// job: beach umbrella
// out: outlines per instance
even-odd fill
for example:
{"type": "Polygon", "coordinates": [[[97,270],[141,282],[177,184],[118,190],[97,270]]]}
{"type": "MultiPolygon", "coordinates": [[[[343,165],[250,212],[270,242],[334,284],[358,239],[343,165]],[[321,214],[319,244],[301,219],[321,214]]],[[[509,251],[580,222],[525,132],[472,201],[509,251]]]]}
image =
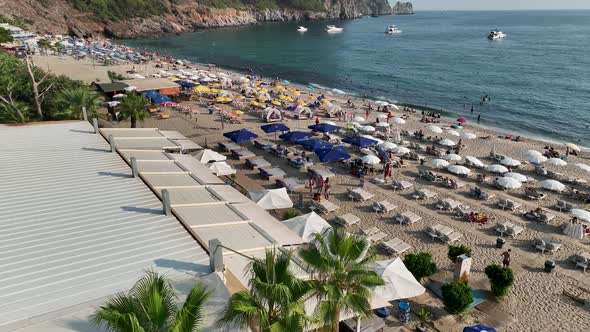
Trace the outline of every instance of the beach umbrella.
{"type": "Polygon", "coordinates": [[[364,126],[360,128],[361,131],[366,132],[375,132],[375,127],[371,126],[364,126]]]}
{"type": "Polygon", "coordinates": [[[456,154],[450,153],[451,154],[447,154],[442,157],[444,160],[451,161],[459,161],[463,158],[462,157],[456,154]]]}
{"type": "Polygon", "coordinates": [[[322,123],[330,125],[337,126],[337,124],[335,122],[331,121],[323,121],[322,123]]]}
{"type": "Polygon", "coordinates": [[[381,128],[389,127],[389,124],[385,122],[378,122],[380,123],[376,123],[375,126],[378,127],[383,127],[381,128]]]}
{"type": "Polygon", "coordinates": [[[451,140],[447,139],[443,139],[439,141],[438,144],[445,146],[454,146],[456,143],[451,140]]]}
{"type": "Polygon", "coordinates": [[[258,137],[259,136],[246,129],[242,129],[234,131],[225,133],[222,135],[236,143],[240,143],[254,139],[258,137]]]}
{"type": "Polygon", "coordinates": [[[578,162],[575,166],[587,172],[590,172],[590,166],[585,164],[579,163],[578,162]]]}
{"type": "Polygon", "coordinates": [[[521,162],[517,160],[507,157],[503,159],[499,162],[503,165],[512,167],[521,165],[521,162]]]}
{"type": "Polygon", "coordinates": [[[540,182],[541,187],[548,190],[559,192],[563,191],[565,189],[565,185],[558,181],[554,180],[545,180],[540,182]]]}
{"type": "Polygon", "coordinates": [[[436,126],[432,125],[434,126],[429,126],[428,129],[433,132],[436,133],[442,133],[443,131],[440,127],[436,126]]]}
{"type": "Polygon", "coordinates": [[[467,326],[463,328],[463,332],[497,332],[496,329],[481,324],[477,324],[479,325],[467,326]]]}
{"type": "Polygon", "coordinates": [[[353,121],[361,123],[361,122],[365,122],[365,119],[364,118],[360,116],[357,116],[353,118],[353,121]]]}
{"type": "Polygon", "coordinates": [[[304,140],[296,141],[296,144],[298,144],[308,148],[314,151],[318,149],[330,148],[334,146],[333,145],[325,141],[314,139],[306,139],[304,140]]]}
{"type": "Polygon", "coordinates": [[[257,191],[253,191],[248,193],[249,198],[265,210],[269,210],[289,208],[293,207],[293,203],[290,198],[286,188],[279,188],[277,189],[272,189],[257,191]]]}
{"type": "Polygon", "coordinates": [[[499,186],[505,189],[511,189],[509,190],[516,189],[522,187],[522,183],[516,179],[515,178],[507,177],[497,178],[496,182],[499,186]]]}
{"type": "Polygon", "coordinates": [[[468,122],[467,119],[466,119],[462,117],[462,118],[457,119],[456,121],[459,123],[463,124],[468,122]]]}
{"type": "Polygon", "coordinates": [[[376,153],[370,149],[368,148],[361,148],[360,151],[362,153],[365,155],[376,155],[376,153]]]}
{"type": "Polygon", "coordinates": [[[590,222],[590,212],[587,211],[582,209],[572,209],[571,214],[581,220],[588,222],[590,222]]]}
{"type": "Polygon", "coordinates": [[[448,129],[447,134],[454,136],[457,136],[458,137],[462,135],[458,132],[454,130],[449,130],[448,129]]]}
{"type": "Polygon", "coordinates": [[[364,137],[356,136],[358,137],[348,137],[343,139],[342,141],[349,144],[357,146],[362,148],[365,147],[376,145],[378,144],[378,142],[372,139],[371,139],[364,137]]]}
{"type": "Polygon", "coordinates": [[[466,175],[470,174],[470,170],[467,168],[463,166],[457,165],[452,165],[447,168],[447,170],[450,172],[454,174],[461,175],[466,175]]]}
{"type": "Polygon", "coordinates": [[[308,132],[294,131],[288,133],[280,135],[279,138],[291,142],[295,142],[297,141],[306,139],[312,136],[312,134],[308,132]]]}
{"type": "Polygon", "coordinates": [[[540,152],[536,150],[527,150],[525,154],[527,158],[528,158],[532,156],[540,156],[544,155],[540,152]]]}
{"type": "Polygon", "coordinates": [[[228,158],[227,157],[215,151],[209,149],[206,149],[199,151],[194,157],[202,163],[205,164],[212,162],[224,161],[228,158]]]}
{"type": "Polygon", "coordinates": [[[238,82],[243,83],[247,83],[251,81],[248,78],[244,77],[240,77],[238,80],[238,82]]]}
{"type": "Polygon", "coordinates": [[[376,273],[384,281],[383,285],[374,288],[373,293],[384,301],[391,301],[416,297],[422,295],[426,290],[416,279],[404,264],[402,259],[398,257],[396,258],[369,263],[368,268],[376,273]]]}
{"type": "Polygon", "coordinates": [[[340,129],[340,127],[333,125],[325,123],[319,123],[321,124],[307,126],[309,127],[308,128],[314,131],[316,131],[326,133],[336,131],[340,129]]]}
{"type": "Polygon", "coordinates": [[[107,105],[110,107],[114,107],[120,104],[120,102],[118,101],[109,101],[111,102],[107,102],[107,105]]]}
{"type": "Polygon", "coordinates": [[[469,156],[465,157],[466,160],[467,161],[473,165],[479,167],[483,167],[485,166],[483,162],[482,162],[477,158],[472,156],[469,156]]]}
{"type": "Polygon", "coordinates": [[[495,165],[490,165],[486,167],[486,170],[493,173],[501,173],[499,174],[507,173],[508,171],[508,169],[502,165],[494,164],[495,165]]]}
{"type": "Polygon", "coordinates": [[[383,113],[381,113],[377,115],[377,118],[382,119],[387,119],[388,115],[387,117],[387,114],[383,113]]]}
{"type": "Polygon", "coordinates": [[[469,139],[469,140],[477,138],[478,137],[474,134],[469,132],[465,132],[460,136],[465,139],[469,139]]]}
{"type": "Polygon", "coordinates": [[[395,148],[392,151],[397,154],[401,154],[402,155],[411,153],[409,152],[411,151],[407,148],[405,147],[401,147],[399,146],[395,148]]]}
{"type": "Polygon", "coordinates": [[[344,147],[340,146],[335,146],[337,147],[327,148],[315,150],[315,152],[321,162],[331,162],[345,160],[350,158],[350,156],[344,147]]]}
{"type": "Polygon", "coordinates": [[[389,105],[389,103],[384,101],[376,101],[375,104],[379,106],[385,106],[389,105]]]}
{"type": "Polygon", "coordinates": [[[581,151],[580,146],[579,148],[576,144],[572,143],[567,143],[564,145],[572,151],[577,151],[577,152],[581,151]]]}
{"type": "Polygon", "coordinates": [[[220,162],[215,162],[210,165],[209,170],[211,170],[215,175],[220,176],[225,176],[237,173],[235,169],[234,169],[224,161],[218,161],[220,162]]]}
{"type": "Polygon", "coordinates": [[[390,142],[385,142],[380,144],[380,147],[387,151],[395,148],[398,146],[394,143],[390,142]]]}
{"type": "Polygon", "coordinates": [[[348,122],[347,125],[348,128],[354,127],[352,128],[359,128],[363,126],[360,123],[356,122],[348,122]]]}
{"type": "Polygon", "coordinates": [[[288,127],[282,123],[274,123],[272,124],[263,125],[262,124],[261,129],[266,133],[285,132],[290,130],[289,127],[288,127]]]}
{"type": "Polygon", "coordinates": [[[550,158],[546,160],[545,164],[549,164],[555,166],[566,166],[567,164],[567,162],[561,159],[557,158],[550,158]]]}
{"type": "Polygon", "coordinates": [[[377,156],[373,155],[366,155],[362,157],[361,160],[364,164],[375,165],[380,163],[381,161],[377,156]]]}
{"type": "Polygon", "coordinates": [[[390,103],[388,106],[393,108],[394,109],[399,111],[400,109],[397,105],[393,104],[390,103]]]}
{"type": "Polygon", "coordinates": [[[430,161],[430,164],[436,168],[443,168],[449,166],[449,162],[443,159],[434,159],[430,161]]]}
{"type": "Polygon", "coordinates": [[[512,178],[515,179],[520,182],[528,182],[529,179],[524,175],[519,173],[510,172],[505,174],[504,173],[504,177],[512,178]]]}
{"type": "Polygon", "coordinates": [[[539,164],[544,162],[548,160],[547,159],[545,156],[541,155],[531,154],[532,155],[528,155],[528,161],[531,163],[535,164],[539,164]]]}
{"type": "Polygon", "coordinates": [[[404,119],[400,118],[394,118],[393,121],[395,124],[404,124],[407,122],[404,119]]]}
{"type": "Polygon", "coordinates": [[[302,238],[305,242],[313,242],[316,233],[322,234],[325,230],[331,229],[331,225],[319,215],[312,211],[311,213],[299,216],[286,220],[282,221],[283,225],[284,224],[302,238]]]}
{"type": "Polygon", "coordinates": [[[383,143],[384,143],[384,141],[380,139],[370,135],[358,135],[361,137],[367,138],[373,140],[377,142],[377,145],[379,145],[383,143]]]}

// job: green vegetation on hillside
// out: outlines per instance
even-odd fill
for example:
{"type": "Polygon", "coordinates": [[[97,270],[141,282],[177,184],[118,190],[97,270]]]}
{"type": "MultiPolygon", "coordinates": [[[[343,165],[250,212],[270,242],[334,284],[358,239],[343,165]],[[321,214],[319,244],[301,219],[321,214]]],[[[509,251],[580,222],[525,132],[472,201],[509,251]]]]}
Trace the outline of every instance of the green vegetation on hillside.
{"type": "Polygon", "coordinates": [[[0,14],[0,23],[6,23],[23,29],[27,29],[27,25],[29,25],[33,23],[33,21],[28,19],[10,19],[0,14]]]}

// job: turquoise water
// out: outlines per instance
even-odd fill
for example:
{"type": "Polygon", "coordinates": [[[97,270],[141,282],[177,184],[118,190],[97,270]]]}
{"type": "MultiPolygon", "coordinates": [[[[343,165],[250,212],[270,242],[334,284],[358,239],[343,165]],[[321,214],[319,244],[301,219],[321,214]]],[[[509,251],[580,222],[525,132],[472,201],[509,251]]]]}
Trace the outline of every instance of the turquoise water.
{"type": "Polygon", "coordinates": [[[305,22],[310,31],[302,34],[295,31],[298,23],[272,23],[246,27],[220,29],[154,39],[124,41],[127,45],[154,50],[203,63],[213,63],[233,69],[253,68],[264,75],[285,78],[301,83],[313,83],[350,92],[443,109],[452,116],[460,115],[473,119],[481,114],[482,124],[512,132],[561,141],[576,141],[583,146],[590,146],[590,133],[587,127],[590,123],[590,11],[539,11],[533,12],[516,11],[512,12],[422,12],[412,16],[386,16],[334,22],[327,21],[305,22]],[[509,35],[504,41],[490,41],[486,39],[487,31],[497,27],[509,35]],[[331,23],[344,27],[344,33],[326,34],[322,27],[331,23]],[[400,35],[385,35],[384,29],[394,23],[404,32],[400,35]],[[480,106],[480,98],[487,94],[491,100],[480,106]],[[474,104],[475,112],[471,114],[470,105],[474,104]]]}

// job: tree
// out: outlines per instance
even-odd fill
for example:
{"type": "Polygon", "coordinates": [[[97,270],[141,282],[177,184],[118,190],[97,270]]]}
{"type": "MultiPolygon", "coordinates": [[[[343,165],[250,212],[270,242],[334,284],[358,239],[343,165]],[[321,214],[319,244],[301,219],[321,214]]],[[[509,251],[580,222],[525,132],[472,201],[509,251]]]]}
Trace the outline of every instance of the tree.
{"type": "Polygon", "coordinates": [[[442,286],[442,295],[443,301],[447,310],[448,311],[453,314],[460,313],[466,310],[473,301],[473,296],[471,288],[467,284],[463,282],[457,281],[451,281],[451,282],[442,286]]]}
{"type": "Polygon", "coordinates": [[[508,292],[509,288],[513,285],[514,281],[514,276],[513,271],[509,268],[505,268],[501,266],[496,264],[492,264],[485,268],[485,273],[489,280],[491,285],[492,292],[497,299],[503,298],[508,292]]]}
{"type": "Polygon", "coordinates": [[[384,284],[383,279],[374,272],[369,270],[368,264],[376,260],[375,254],[370,251],[370,243],[365,237],[349,234],[344,229],[332,229],[325,237],[319,234],[315,234],[314,244],[300,250],[300,256],[309,267],[312,272],[312,277],[317,281],[314,295],[318,297],[319,303],[316,312],[317,318],[321,320],[325,328],[331,331],[338,331],[341,312],[348,311],[360,317],[371,315],[371,307],[369,303],[371,295],[371,288],[384,284]]]}
{"type": "Polygon", "coordinates": [[[88,87],[76,87],[75,88],[71,88],[61,91],[57,97],[57,102],[63,105],[63,110],[68,117],[71,118],[82,119],[82,108],[85,107],[89,118],[97,117],[98,113],[97,112],[100,106],[100,101],[96,93],[92,92],[88,87]]]}
{"type": "Polygon", "coordinates": [[[31,60],[28,54],[25,58],[26,69],[29,75],[33,93],[33,98],[36,111],[39,118],[43,120],[44,114],[43,116],[42,104],[46,95],[52,88],[54,84],[51,81],[48,85],[43,83],[50,77],[50,73],[44,73],[37,67],[33,65],[31,60]]]}
{"type": "Polygon", "coordinates": [[[122,119],[130,119],[131,128],[137,128],[137,121],[142,121],[150,115],[147,111],[150,106],[150,104],[146,98],[140,94],[132,92],[128,93],[119,106],[121,111],[121,115],[122,119]]]}
{"type": "Polygon", "coordinates": [[[304,304],[306,297],[314,287],[314,282],[298,279],[293,273],[290,268],[292,253],[268,249],[264,259],[255,259],[249,264],[250,278],[249,283],[250,291],[243,291],[233,294],[228,303],[223,316],[218,322],[218,326],[225,327],[237,326],[246,327],[250,324],[259,325],[261,331],[267,332],[274,331],[284,331],[303,332],[312,318],[305,313],[304,304]]]}
{"type": "Polygon", "coordinates": [[[202,323],[204,316],[204,304],[212,293],[202,284],[197,284],[190,291],[182,307],[178,308],[174,291],[169,281],[155,272],[149,270],[133,287],[127,295],[121,293],[108,300],[106,304],[99,307],[95,314],[91,316],[91,321],[96,327],[105,326],[107,330],[115,332],[189,332],[196,331],[202,323]]]}
{"type": "Polygon", "coordinates": [[[419,282],[424,278],[433,275],[436,271],[436,264],[432,260],[432,254],[425,252],[421,252],[416,254],[409,254],[405,256],[404,263],[406,267],[419,282]]]}
{"type": "Polygon", "coordinates": [[[10,31],[4,28],[1,28],[0,26],[0,44],[3,43],[9,43],[14,41],[10,31]]]}
{"type": "Polygon", "coordinates": [[[50,49],[52,49],[52,46],[49,40],[42,38],[43,39],[39,39],[37,42],[38,47],[46,54],[49,52],[46,52],[50,49]]]}
{"type": "Polygon", "coordinates": [[[472,252],[471,248],[468,247],[463,245],[456,245],[458,246],[453,245],[449,245],[448,248],[448,253],[447,255],[449,259],[453,262],[455,262],[457,257],[461,255],[465,255],[471,258],[472,252]]]}
{"type": "Polygon", "coordinates": [[[430,323],[432,319],[432,312],[431,312],[424,307],[422,307],[418,312],[414,312],[414,313],[420,322],[420,324],[417,329],[417,331],[425,331],[427,330],[427,326],[431,324],[430,323]]]}

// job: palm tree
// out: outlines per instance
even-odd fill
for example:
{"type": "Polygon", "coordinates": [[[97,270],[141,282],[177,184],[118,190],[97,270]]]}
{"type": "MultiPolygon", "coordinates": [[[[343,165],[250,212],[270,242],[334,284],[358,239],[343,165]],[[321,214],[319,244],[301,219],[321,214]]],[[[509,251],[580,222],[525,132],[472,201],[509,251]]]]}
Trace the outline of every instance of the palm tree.
{"type": "Polygon", "coordinates": [[[300,250],[300,256],[313,273],[312,277],[317,280],[317,287],[314,292],[319,301],[316,311],[317,318],[322,321],[326,330],[338,332],[341,312],[351,312],[356,316],[362,317],[371,314],[371,307],[369,302],[371,295],[371,288],[384,284],[383,279],[374,272],[368,270],[368,264],[375,261],[376,257],[370,250],[370,243],[366,238],[346,233],[343,229],[332,229],[325,237],[319,234],[315,234],[315,243],[300,250]]]}
{"type": "Polygon", "coordinates": [[[137,128],[137,121],[142,121],[150,115],[147,111],[150,106],[150,104],[146,98],[140,94],[134,92],[130,92],[126,96],[119,106],[121,111],[121,115],[122,119],[130,119],[131,124],[131,128],[137,128]]]}
{"type": "Polygon", "coordinates": [[[98,308],[97,312],[91,316],[91,322],[97,327],[105,325],[107,330],[117,332],[189,332],[197,331],[204,318],[204,304],[211,294],[202,283],[197,284],[190,291],[182,307],[178,308],[176,304],[176,297],[169,281],[151,270],[133,286],[128,295],[118,294],[112,298],[104,305],[98,308]]]}
{"type": "Polygon", "coordinates": [[[302,332],[314,319],[305,313],[304,304],[306,297],[314,288],[314,282],[298,279],[289,268],[292,256],[291,252],[278,252],[274,249],[268,249],[264,259],[255,258],[249,265],[250,277],[249,283],[250,291],[243,291],[233,294],[228,303],[223,316],[218,322],[219,327],[228,327],[235,326],[246,327],[250,324],[258,325],[261,332],[282,331],[302,332]]]}
{"type": "Polygon", "coordinates": [[[58,102],[63,105],[64,112],[69,115],[70,118],[82,119],[82,108],[85,107],[89,118],[98,117],[98,110],[100,106],[100,101],[98,98],[97,94],[91,91],[86,87],[76,87],[74,88],[70,88],[62,91],[57,97],[58,102]]]}

